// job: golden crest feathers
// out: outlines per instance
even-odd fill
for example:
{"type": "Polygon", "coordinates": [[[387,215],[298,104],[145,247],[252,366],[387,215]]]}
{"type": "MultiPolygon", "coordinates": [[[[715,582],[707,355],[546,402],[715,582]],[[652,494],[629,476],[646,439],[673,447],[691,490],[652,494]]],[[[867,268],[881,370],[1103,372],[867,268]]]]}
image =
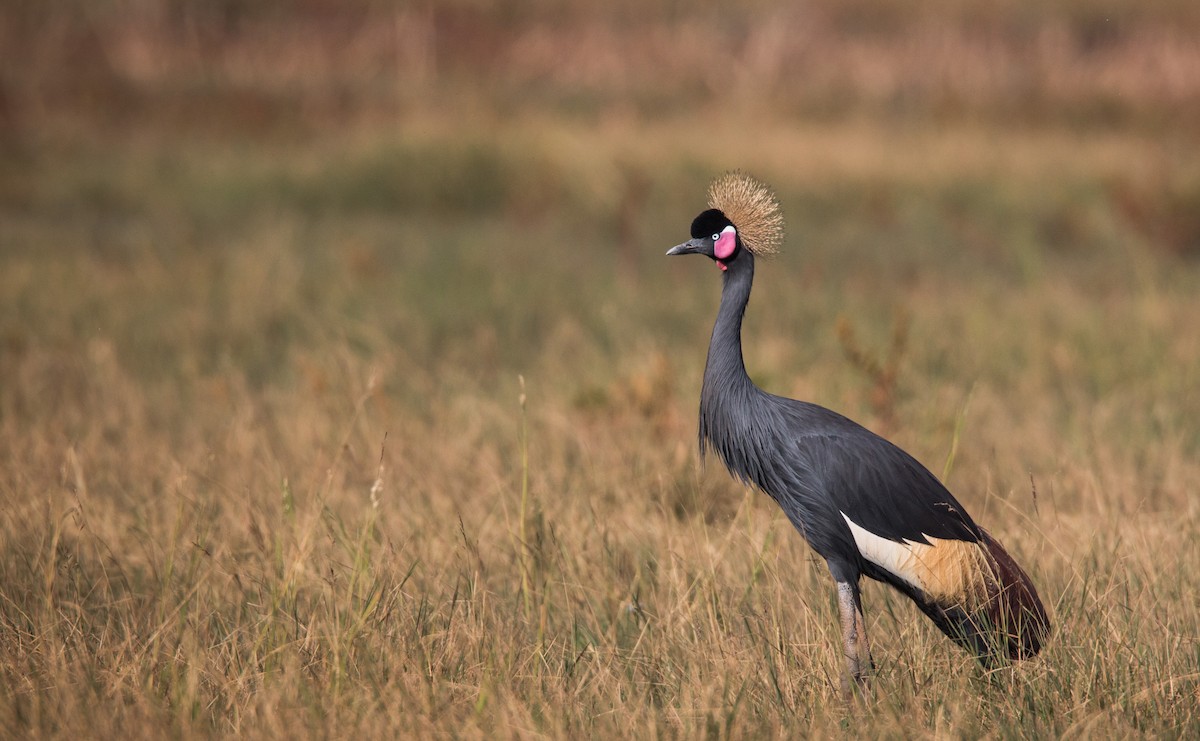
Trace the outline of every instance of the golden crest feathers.
{"type": "Polygon", "coordinates": [[[784,221],[777,198],[768,186],[744,173],[735,170],[716,178],[709,187],[708,205],[723,212],[736,228],[744,247],[756,256],[772,255],[778,252],[784,236],[784,221]]]}

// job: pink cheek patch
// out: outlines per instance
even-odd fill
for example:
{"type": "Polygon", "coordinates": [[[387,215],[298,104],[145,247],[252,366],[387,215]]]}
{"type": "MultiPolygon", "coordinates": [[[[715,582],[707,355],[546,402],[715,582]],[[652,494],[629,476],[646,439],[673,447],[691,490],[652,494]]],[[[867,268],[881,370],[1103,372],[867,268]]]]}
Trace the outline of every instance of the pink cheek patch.
{"type": "Polygon", "coordinates": [[[720,259],[727,259],[732,255],[736,247],[736,232],[732,226],[728,226],[720,233],[719,237],[714,244],[714,252],[716,257],[720,259]]]}

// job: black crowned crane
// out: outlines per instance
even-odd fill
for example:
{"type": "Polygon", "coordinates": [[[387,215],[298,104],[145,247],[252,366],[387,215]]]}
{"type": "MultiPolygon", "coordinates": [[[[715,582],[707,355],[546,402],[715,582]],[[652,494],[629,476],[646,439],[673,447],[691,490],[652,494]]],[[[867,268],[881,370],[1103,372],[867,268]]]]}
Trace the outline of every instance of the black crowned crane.
{"type": "Polygon", "coordinates": [[[668,255],[701,254],[714,260],[723,273],[722,297],[711,339],[700,399],[699,432],[701,454],[714,449],[733,476],[768,493],[825,562],[836,584],[846,665],[842,690],[849,696],[851,679],[861,686],[873,667],[860,600],[860,577],[864,576],[889,584],[910,598],[949,637],[988,664],[1035,656],[1050,633],[1050,621],[1031,581],[1000,543],[978,524],[935,476],[905,451],[845,417],[823,407],[766,393],[752,382],[744,367],[740,328],[751,291],[756,259],[777,251],[783,235],[783,221],[776,198],[766,186],[736,171],[715,180],[709,190],[709,208],[698,215],[691,225],[691,239],[667,251],[668,255]]]}

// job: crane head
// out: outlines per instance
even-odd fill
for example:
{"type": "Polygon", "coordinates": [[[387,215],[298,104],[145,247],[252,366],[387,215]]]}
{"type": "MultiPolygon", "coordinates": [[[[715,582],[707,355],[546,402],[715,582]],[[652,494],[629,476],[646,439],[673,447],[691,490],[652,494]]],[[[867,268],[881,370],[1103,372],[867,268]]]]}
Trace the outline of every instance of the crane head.
{"type": "Polygon", "coordinates": [[[711,208],[698,215],[691,225],[691,239],[674,247],[665,254],[669,255],[692,254],[702,254],[716,261],[721,270],[726,270],[729,262],[736,258],[742,247],[736,228],[720,209],[711,208]]]}
{"type": "Polygon", "coordinates": [[[739,171],[733,171],[715,179],[709,188],[708,199],[709,209],[698,215],[691,225],[692,239],[671,249],[667,254],[703,254],[715,260],[723,271],[744,251],[763,256],[775,253],[783,239],[784,227],[781,211],[774,193],[763,183],[739,171]]]}

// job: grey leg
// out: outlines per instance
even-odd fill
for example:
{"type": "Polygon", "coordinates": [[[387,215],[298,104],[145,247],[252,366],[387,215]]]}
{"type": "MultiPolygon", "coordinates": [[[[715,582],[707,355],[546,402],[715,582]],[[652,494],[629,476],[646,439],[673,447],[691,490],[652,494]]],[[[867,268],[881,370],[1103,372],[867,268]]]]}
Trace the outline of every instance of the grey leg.
{"type": "Polygon", "coordinates": [[[842,692],[847,701],[852,697],[854,686],[861,691],[866,689],[867,679],[873,668],[867,636],[859,598],[859,591],[856,584],[838,581],[837,585],[846,671],[842,679],[842,692]]]}

